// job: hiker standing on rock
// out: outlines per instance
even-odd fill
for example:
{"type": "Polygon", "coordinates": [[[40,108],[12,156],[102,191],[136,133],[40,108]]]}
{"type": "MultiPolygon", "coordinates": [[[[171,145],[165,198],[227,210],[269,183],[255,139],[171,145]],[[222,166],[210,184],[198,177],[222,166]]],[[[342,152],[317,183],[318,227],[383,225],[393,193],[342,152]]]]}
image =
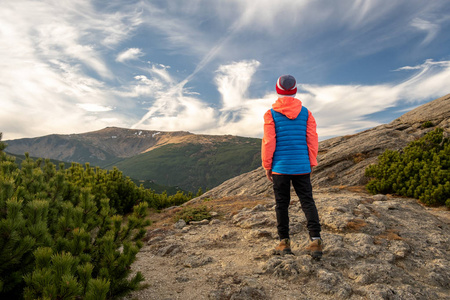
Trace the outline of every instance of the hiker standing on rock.
{"type": "Polygon", "coordinates": [[[290,75],[284,75],[278,78],[276,85],[276,90],[279,97],[270,110],[264,114],[264,136],[262,142],[262,164],[266,172],[267,177],[273,184],[276,206],[277,227],[280,243],[275,249],[275,254],[293,254],[290,247],[289,224],[289,215],[288,210],[290,203],[290,190],[291,182],[300,201],[302,209],[306,217],[311,243],[306,249],[314,259],[320,259],[322,255],[322,242],[320,234],[321,228],[317,209],[313,197],[310,177],[313,167],[317,165],[318,143],[318,138],[315,119],[307,108],[303,106],[301,101],[295,98],[297,92],[296,79],[290,75]]]}

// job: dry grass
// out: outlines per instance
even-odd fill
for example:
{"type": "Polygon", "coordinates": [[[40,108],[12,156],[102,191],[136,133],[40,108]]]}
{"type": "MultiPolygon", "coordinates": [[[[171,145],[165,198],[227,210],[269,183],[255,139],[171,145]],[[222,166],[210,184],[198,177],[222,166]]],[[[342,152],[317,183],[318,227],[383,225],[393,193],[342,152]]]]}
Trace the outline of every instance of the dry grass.
{"type": "Polygon", "coordinates": [[[356,164],[365,160],[366,160],[366,159],[371,157],[372,156],[367,153],[357,153],[352,156],[353,163],[354,162],[356,164]]]}
{"type": "Polygon", "coordinates": [[[382,240],[402,240],[402,238],[398,235],[399,231],[394,229],[387,229],[385,232],[375,237],[374,242],[376,244],[382,244],[382,240]]]}
{"type": "Polygon", "coordinates": [[[358,231],[362,229],[363,227],[367,226],[367,224],[364,220],[360,219],[354,219],[350,221],[349,221],[346,226],[349,230],[354,231],[358,231]]]}
{"type": "Polygon", "coordinates": [[[366,188],[362,185],[357,185],[359,186],[347,186],[346,185],[345,190],[352,192],[359,193],[367,194],[365,195],[369,194],[366,188]]]}

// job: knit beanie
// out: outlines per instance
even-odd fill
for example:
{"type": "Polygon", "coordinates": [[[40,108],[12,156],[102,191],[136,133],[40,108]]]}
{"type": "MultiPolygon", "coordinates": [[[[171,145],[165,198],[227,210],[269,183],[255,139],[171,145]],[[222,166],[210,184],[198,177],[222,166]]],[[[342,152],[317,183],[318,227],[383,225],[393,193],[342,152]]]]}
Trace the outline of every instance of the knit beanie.
{"type": "Polygon", "coordinates": [[[284,96],[294,96],[297,92],[297,90],[296,81],[294,77],[290,75],[283,75],[278,78],[277,82],[276,87],[277,94],[284,96]]]}

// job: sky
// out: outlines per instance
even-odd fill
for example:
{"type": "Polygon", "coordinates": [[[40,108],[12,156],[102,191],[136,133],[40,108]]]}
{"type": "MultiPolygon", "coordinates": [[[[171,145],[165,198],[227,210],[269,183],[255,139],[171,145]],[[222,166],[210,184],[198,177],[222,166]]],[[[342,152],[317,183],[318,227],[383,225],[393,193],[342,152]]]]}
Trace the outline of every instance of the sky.
{"type": "Polygon", "coordinates": [[[450,93],[450,1],[446,0],[338,0],[156,0],[150,1],[84,0],[3,0],[0,9],[0,129],[4,140],[59,134],[83,133],[113,126],[128,128],[163,131],[188,131],[193,133],[219,135],[226,134],[261,138],[263,134],[263,115],[277,99],[275,88],[277,78],[285,73],[296,77],[298,89],[297,97],[311,111],[317,122],[319,139],[351,134],[389,122],[415,107],[450,93]]]}

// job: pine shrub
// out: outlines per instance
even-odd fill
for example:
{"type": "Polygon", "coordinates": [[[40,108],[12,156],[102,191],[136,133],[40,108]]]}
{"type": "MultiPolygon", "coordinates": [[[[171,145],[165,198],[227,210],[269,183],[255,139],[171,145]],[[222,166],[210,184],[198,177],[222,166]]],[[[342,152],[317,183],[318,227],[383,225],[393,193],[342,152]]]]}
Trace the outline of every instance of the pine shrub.
{"type": "Polygon", "coordinates": [[[378,164],[368,166],[366,169],[365,175],[372,178],[366,186],[371,193],[391,193],[419,199],[423,203],[429,205],[445,205],[450,208],[450,143],[448,138],[444,138],[443,128],[437,128],[431,131],[421,138],[408,144],[406,148],[401,151],[386,150],[382,155],[378,157],[378,164]]]}
{"type": "Polygon", "coordinates": [[[429,128],[434,126],[433,122],[429,121],[425,121],[422,125],[422,128],[429,128]]]}
{"type": "Polygon", "coordinates": [[[147,201],[139,201],[140,191],[133,191],[127,180],[121,177],[118,170],[109,175],[106,171],[95,170],[75,165],[66,170],[60,166],[59,170],[48,160],[44,161],[40,159],[34,161],[27,155],[20,168],[15,164],[14,159],[3,152],[5,146],[0,140],[0,299],[111,299],[137,289],[143,278],[140,273],[132,275],[130,267],[142,245],[141,241],[145,233],[145,227],[150,224],[146,217],[148,206],[147,201]],[[125,217],[116,212],[123,211],[133,211],[125,217]],[[138,195],[130,201],[119,197],[127,197],[134,194],[138,195]],[[111,189],[117,194],[116,199],[110,195],[111,189]]]}

